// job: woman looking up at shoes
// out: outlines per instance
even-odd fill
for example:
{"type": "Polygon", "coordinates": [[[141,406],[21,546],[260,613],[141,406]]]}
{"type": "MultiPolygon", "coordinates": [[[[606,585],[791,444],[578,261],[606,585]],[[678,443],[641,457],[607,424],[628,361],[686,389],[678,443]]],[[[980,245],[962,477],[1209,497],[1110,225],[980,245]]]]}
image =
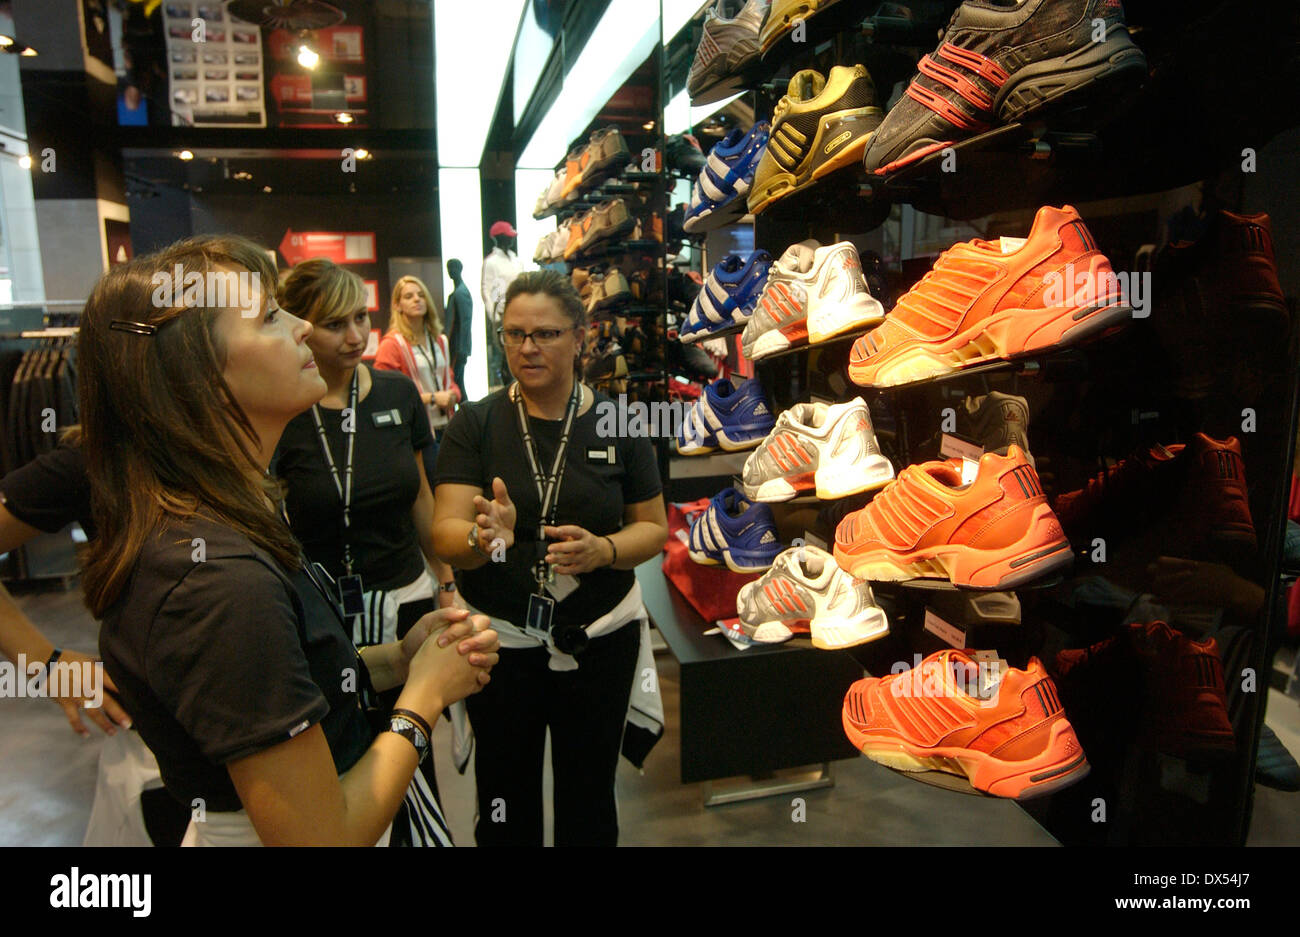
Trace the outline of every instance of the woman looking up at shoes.
{"type": "Polygon", "coordinates": [[[522,274],[508,286],[500,333],[514,383],[482,400],[463,406],[448,428],[439,452],[434,537],[439,554],[460,570],[465,600],[472,609],[489,615],[506,648],[493,675],[492,694],[467,705],[475,743],[479,845],[543,843],[542,760],[547,729],[551,734],[556,844],[614,845],[619,833],[613,786],[645,616],[633,568],[659,554],[668,533],[654,449],[648,439],[603,436],[600,405],[613,403],[578,380],[586,313],[568,278],[549,270],[522,274]],[[503,822],[490,806],[500,797],[508,805],[503,822]]]}
{"type": "Polygon", "coordinates": [[[344,606],[351,617],[353,641],[359,646],[397,640],[399,620],[414,621],[405,605],[418,604],[420,613],[453,604],[455,584],[451,568],[433,553],[433,495],[425,473],[426,451],[433,443],[416,387],[400,374],[369,369],[361,360],[370,330],[363,283],[354,273],[327,260],[315,259],[296,264],[279,288],[280,307],[313,324],[308,344],[328,389],[320,402],[290,421],[282,436],[271,470],[286,483],[286,506],[290,525],[308,557],[322,565],[347,593],[364,598],[364,610],[344,606]]]}
{"type": "Polygon", "coordinates": [[[380,345],[375,360],[376,368],[401,371],[415,383],[428,410],[428,420],[436,438],[440,440],[453,412],[463,395],[455,380],[446,338],[442,333],[442,323],[425,284],[415,276],[404,276],[397,281],[392,294],[390,326],[380,345]]]}
{"type": "Polygon", "coordinates": [[[99,643],[106,671],[151,752],[172,797],[202,813],[202,822],[191,822],[185,841],[198,845],[426,843],[445,840],[445,823],[416,773],[433,722],[446,706],[483,686],[496,658],[496,635],[460,610],[445,609],[423,617],[402,642],[355,650],[329,587],[305,560],[279,512],[279,490],[266,469],[289,420],[316,403],[326,390],[307,344],[312,325],[278,309],[271,288],[277,274],[260,247],[238,237],[192,238],[110,270],[96,284],[81,316],[78,378],[86,467],[98,537],[90,543],[82,578],[88,608],[103,621],[99,643]],[[183,306],[159,301],[159,280],[175,271],[212,284],[214,274],[242,278],[245,305],[226,307],[205,291],[196,299],[186,287],[183,306]],[[360,691],[401,686],[398,708],[376,735],[361,706],[360,691]]]}

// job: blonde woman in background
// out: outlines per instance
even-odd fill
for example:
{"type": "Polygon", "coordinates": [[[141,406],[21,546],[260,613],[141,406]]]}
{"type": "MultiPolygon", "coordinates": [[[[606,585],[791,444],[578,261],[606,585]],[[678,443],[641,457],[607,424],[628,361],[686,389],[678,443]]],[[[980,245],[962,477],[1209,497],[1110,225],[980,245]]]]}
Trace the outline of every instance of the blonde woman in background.
{"type": "Polygon", "coordinates": [[[374,365],[380,369],[401,371],[415,383],[428,412],[429,422],[436,438],[440,440],[443,432],[463,395],[455,380],[447,340],[443,334],[441,318],[424,283],[414,276],[404,276],[396,282],[392,295],[390,323],[386,334],[380,343],[374,365]]]}

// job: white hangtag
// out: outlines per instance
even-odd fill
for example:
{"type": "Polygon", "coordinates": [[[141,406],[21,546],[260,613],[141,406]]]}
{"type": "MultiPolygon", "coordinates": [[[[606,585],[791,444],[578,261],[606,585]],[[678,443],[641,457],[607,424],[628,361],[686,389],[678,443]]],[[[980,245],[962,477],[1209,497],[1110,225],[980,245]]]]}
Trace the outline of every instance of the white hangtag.
{"type": "Polygon", "coordinates": [[[940,454],[946,458],[958,458],[970,460],[977,462],[984,453],[983,448],[974,443],[968,442],[945,432],[941,437],[940,454]]]}
{"type": "Polygon", "coordinates": [[[943,619],[927,607],[925,614],[923,626],[924,630],[931,632],[953,647],[961,649],[965,647],[965,632],[943,619]]]}

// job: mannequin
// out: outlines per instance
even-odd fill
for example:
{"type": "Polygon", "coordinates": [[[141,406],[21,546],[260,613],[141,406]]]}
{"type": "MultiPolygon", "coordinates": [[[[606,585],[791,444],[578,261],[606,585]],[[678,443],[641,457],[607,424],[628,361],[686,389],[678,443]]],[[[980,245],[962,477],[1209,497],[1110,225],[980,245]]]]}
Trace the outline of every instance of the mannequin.
{"type": "Polygon", "coordinates": [[[453,370],[458,388],[464,388],[464,371],[466,362],[471,353],[472,303],[471,295],[462,278],[463,265],[461,261],[453,258],[447,262],[447,271],[454,287],[446,302],[446,323],[445,328],[449,343],[453,370]]]}
{"type": "Polygon", "coordinates": [[[485,321],[487,330],[488,368],[489,390],[497,390],[511,381],[502,347],[496,330],[500,326],[506,292],[510,284],[524,269],[514,249],[517,232],[509,222],[502,220],[493,223],[489,230],[489,236],[494,246],[484,259],[482,279],[482,294],[485,306],[485,321]]]}

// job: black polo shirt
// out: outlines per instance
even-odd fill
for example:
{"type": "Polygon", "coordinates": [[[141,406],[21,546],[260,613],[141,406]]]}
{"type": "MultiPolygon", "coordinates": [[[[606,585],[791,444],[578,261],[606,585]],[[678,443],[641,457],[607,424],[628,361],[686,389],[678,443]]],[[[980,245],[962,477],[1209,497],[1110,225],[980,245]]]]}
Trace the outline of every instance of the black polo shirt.
{"type": "Polygon", "coordinates": [[[103,617],[99,645],[104,664],[144,741],[157,758],[166,789],[185,806],[200,797],[208,811],[235,811],[242,806],[225,765],[290,739],[315,724],[320,723],[340,775],[363,757],[373,737],[356,692],[367,678],[337,609],[304,571],[287,571],[241,534],[211,520],[196,518],[171,524],[146,542],[123,594],[103,617]]]}
{"type": "MultiPolygon", "coordinates": [[[[356,406],[350,540],[355,573],[361,574],[365,590],[400,588],[416,580],[426,568],[411,513],[420,488],[415,456],[433,441],[426,410],[413,382],[403,373],[370,368],[371,390],[356,406]]],[[[290,525],[309,558],[322,564],[335,578],[343,574],[344,535],[341,498],[323,453],[313,414],[310,409],[290,421],[279,442],[270,470],[287,484],[286,503],[290,525]]],[[[320,414],[340,481],[344,481],[347,447],[342,410],[319,407],[320,414]]]]}
{"type": "Polygon", "coordinates": [[[80,523],[87,536],[93,539],[96,534],[90,507],[90,491],[83,452],[80,445],[62,445],[0,478],[0,494],[6,508],[19,520],[46,533],[56,533],[74,521],[80,523]]]}
{"type": "MultiPolygon", "coordinates": [[[[529,595],[537,588],[532,571],[536,558],[540,503],[518,423],[516,407],[504,389],[481,400],[462,406],[447,428],[438,453],[437,482],[474,485],[491,497],[493,476],[501,477],[517,510],[514,547],[506,551],[506,561],[463,572],[461,585],[466,601],[481,611],[523,627],[529,595]]],[[[567,460],[560,488],[556,525],[575,524],[598,536],[613,534],[622,528],[625,505],[649,500],[662,492],[654,448],[649,439],[601,435],[597,430],[602,408],[614,405],[608,396],[594,391],[594,403],[585,414],[575,417],[567,460]],[[611,445],[616,453],[612,465],[606,456],[611,445]]],[[[604,567],[578,576],[579,587],[555,606],[554,618],[557,623],[585,626],[613,609],[633,586],[635,572],[604,567]]],[[[564,422],[530,417],[530,429],[546,472],[552,466],[564,422]]]]}

